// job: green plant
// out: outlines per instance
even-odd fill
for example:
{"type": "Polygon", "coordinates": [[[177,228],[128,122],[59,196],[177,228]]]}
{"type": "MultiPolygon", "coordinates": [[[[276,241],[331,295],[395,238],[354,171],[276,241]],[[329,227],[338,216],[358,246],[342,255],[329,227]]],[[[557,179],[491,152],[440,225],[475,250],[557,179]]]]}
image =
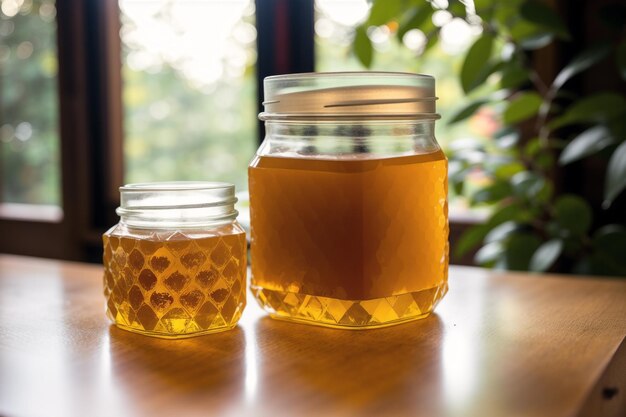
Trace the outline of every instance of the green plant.
{"type": "Polygon", "coordinates": [[[565,272],[626,275],[626,228],[619,224],[603,225],[599,215],[594,221],[594,208],[581,196],[555,192],[554,175],[566,165],[590,157],[608,160],[604,182],[604,202],[597,212],[607,209],[626,187],[626,97],[614,92],[600,92],[580,99],[567,90],[567,81],[598,63],[612,60],[615,69],[626,80],[626,40],[616,41],[624,32],[624,7],[616,4],[602,10],[605,26],[613,29],[614,38],[582,51],[561,70],[551,83],[544,83],[529,61],[530,53],[555,41],[571,42],[568,29],[556,12],[542,2],[517,0],[502,2],[491,0],[474,0],[474,11],[458,0],[442,1],[374,0],[367,20],[355,30],[353,51],[364,66],[370,67],[375,52],[367,35],[368,27],[384,25],[393,28],[400,41],[409,30],[420,29],[426,36],[425,53],[438,41],[441,28],[433,24],[432,15],[440,9],[483,30],[468,50],[459,74],[459,81],[470,101],[451,118],[450,124],[469,118],[485,105],[497,110],[504,126],[488,144],[468,141],[449,150],[450,164],[450,185],[461,195],[467,174],[479,168],[490,178],[489,183],[467,196],[471,205],[490,205],[493,209],[486,222],[469,229],[456,245],[455,254],[461,255],[482,244],[475,257],[476,262],[484,266],[518,270],[545,271],[556,267],[565,272]],[[486,83],[496,85],[497,91],[486,96],[476,89],[486,83]]]}

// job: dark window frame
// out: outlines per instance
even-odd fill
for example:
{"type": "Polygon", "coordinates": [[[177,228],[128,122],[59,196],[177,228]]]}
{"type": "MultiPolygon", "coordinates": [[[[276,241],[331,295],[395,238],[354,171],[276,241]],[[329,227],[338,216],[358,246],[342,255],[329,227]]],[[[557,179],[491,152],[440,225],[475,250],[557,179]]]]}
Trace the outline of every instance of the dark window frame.
{"type": "Polygon", "coordinates": [[[85,2],[81,0],[56,0],[58,71],[58,90],[62,217],[45,215],[46,211],[32,206],[32,213],[24,216],[6,215],[0,217],[0,252],[72,260],[98,260],[101,252],[100,233],[111,222],[118,202],[117,187],[123,178],[120,56],[119,35],[119,14],[117,2],[105,1],[85,2]]]}

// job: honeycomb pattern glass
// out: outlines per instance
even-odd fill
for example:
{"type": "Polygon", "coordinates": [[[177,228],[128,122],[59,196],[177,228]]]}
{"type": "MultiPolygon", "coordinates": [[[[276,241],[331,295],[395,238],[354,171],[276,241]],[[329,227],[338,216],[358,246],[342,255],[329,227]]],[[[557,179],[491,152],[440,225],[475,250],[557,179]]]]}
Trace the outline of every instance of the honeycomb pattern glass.
{"type": "Polygon", "coordinates": [[[230,224],[207,234],[190,233],[185,231],[147,232],[128,236],[127,229],[119,225],[114,227],[103,236],[104,248],[104,292],[107,302],[107,315],[118,327],[147,335],[169,338],[186,337],[226,330],[236,325],[246,304],[246,245],[245,232],[237,224],[230,224]]]}

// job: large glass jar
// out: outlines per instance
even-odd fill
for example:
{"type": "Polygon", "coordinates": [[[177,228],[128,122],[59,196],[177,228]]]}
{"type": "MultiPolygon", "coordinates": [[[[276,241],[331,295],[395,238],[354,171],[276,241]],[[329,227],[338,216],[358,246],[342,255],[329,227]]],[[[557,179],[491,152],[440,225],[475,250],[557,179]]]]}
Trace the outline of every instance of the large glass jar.
{"type": "Polygon", "coordinates": [[[434,136],[434,124],[436,119],[434,81],[431,76],[401,73],[354,72],[297,74],[265,78],[265,110],[259,117],[265,121],[266,137],[249,166],[252,290],[261,305],[274,317],[339,328],[369,328],[395,324],[427,316],[447,291],[448,250],[447,161],[434,136]]]}
{"type": "Polygon", "coordinates": [[[236,221],[234,185],[224,183],[198,182],[172,182],[168,183],[134,184],[121,187],[121,204],[117,211],[121,221],[103,235],[104,291],[108,316],[118,327],[146,335],[169,338],[188,337],[230,329],[236,325],[246,304],[246,233],[236,221]]]}

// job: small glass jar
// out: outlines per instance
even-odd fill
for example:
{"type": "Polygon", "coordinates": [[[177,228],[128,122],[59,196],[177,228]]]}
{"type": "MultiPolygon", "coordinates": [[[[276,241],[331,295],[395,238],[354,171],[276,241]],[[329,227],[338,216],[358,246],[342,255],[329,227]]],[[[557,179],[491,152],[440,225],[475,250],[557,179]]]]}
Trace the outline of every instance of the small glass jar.
{"type": "Polygon", "coordinates": [[[439,117],[435,109],[435,81],[431,76],[403,73],[353,72],[297,74],[269,77],[264,80],[265,110],[259,117],[265,121],[266,137],[249,166],[252,290],[259,302],[273,317],[338,328],[369,328],[385,326],[426,317],[447,291],[448,246],[447,160],[434,136],[434,123],[439,117]]]}
{"type": "Polygon", "coordinates": [[[120,328],[147,335],[168,338],[188,337],[230,329],[236,325],[246,304],[246,233],[236,220],[238,212],[233,208],[236,201],[234,185],[226,183],[204,182],[168,182],[162,183],[130,184],[120,188],[121,204],[117,211],[121,221],[103,235],[104,290],[107,316],[120,328]]]}

